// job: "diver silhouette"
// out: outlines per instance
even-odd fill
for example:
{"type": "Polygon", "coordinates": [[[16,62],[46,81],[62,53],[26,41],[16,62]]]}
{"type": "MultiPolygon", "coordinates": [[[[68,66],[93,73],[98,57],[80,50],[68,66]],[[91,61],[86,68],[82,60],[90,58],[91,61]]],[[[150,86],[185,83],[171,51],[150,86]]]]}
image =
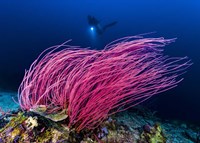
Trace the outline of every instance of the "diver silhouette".
{"type": "Polygon", "coordinates": [[[94,16],[88,15],[88,24],[92,27],[93,27],[96,32],[100,35],[104,33],[106,29],[115,25],[116,23],[117,25],[117,21],[112,22],[103,26],[101,25],[99,20],[97,20],[94,16]]]}

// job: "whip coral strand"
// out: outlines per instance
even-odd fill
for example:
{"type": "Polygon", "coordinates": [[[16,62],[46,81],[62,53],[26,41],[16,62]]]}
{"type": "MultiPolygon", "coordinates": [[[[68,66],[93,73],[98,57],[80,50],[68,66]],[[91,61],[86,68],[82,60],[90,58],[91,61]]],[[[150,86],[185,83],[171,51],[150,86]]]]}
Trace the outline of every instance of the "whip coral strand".
{"type": "Polygon", "coordinates": [[[93,129],[96,127],[110,115],[127,109],[140,103],[148,99],[152,96],[170,89],[176,87],[179,82],[183,79],[178,77],[191,65],[191,61],[186,57],[169,57],[163,55],[163,47],[167,44],[172,42],[176,39],[152,38],[145,38],[138,36],[134,36],[132,37],[126,37],[115,41],[109,44],[102,50],[94,50],[86,48],[75,47],[67,45],[67,42],[61,45],[55,46],[50,48],[45,51],[37,58],[26,72],[18,91],[19,104],[23,110],[29,110],[39,105],[45,105],[49,108],[49,112],[55,112],[60,110],[67,109],[69,118],[69,127],[74,126],[78,132],[84,128],[93,129]]]}

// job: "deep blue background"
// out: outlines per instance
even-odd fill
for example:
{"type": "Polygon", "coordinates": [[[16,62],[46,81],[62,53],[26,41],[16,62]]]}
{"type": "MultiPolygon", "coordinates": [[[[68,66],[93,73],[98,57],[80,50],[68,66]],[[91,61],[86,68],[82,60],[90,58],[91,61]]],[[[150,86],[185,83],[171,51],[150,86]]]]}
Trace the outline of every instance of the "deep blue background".
{"type": "Polygon", "coordinates": [[[83,47],[91,47],[97,49],[101,49],[106,44],[120,37],[156,31],[156,34],[148,35],[154,37],[163,36],[166,38],[171,38],[178,37],[177,41],[166,47],[165,54],[173,56],[189,56],[192,60],[194,64],[184,76],[185,80],[176,88],[158,96],[146,103],[160,112],[159,113],[166,118],[174,118],[200,122],[200,35],[200,0],[141,0],[103,0],[99,1],[91,0],[64,0],[55,1],[49,0],[30,0],[26,1],[20,0],[13,1],[5,0],[1,0],[0,3],[0,88],[16,91],[23,76],[24,72],[38,55],[42,51],[48,47],[54,45],[59,44],[69,39],[73,39],[71,45],[80,45],[83,47]],[[116,20],[119,23],[106,31],[103,35],[99,36],[91,33],[88,26],[87,19],[88,14],[93,15],[100,19],[103,25],[116,20]]]}

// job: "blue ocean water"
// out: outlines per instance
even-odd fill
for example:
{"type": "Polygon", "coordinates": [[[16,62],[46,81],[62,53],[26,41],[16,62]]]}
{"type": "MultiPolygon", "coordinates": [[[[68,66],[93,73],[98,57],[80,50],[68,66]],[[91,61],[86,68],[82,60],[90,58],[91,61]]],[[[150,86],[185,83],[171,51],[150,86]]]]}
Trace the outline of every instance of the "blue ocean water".
{"type": "Polygon", "coordinates": [[[34,0],[24,1],[26,0],[17,1],[1,0],[0,3],[0,75],[0,88],[3,89],[16,91],[22,79],[25,67],[27,69],[36,57],[45,49],[53,45],[59,44],[69,39],[73,39],[71,45],[79,45],[83,47],[90,47],[96,49],[102,49],[108,43],[114,40],[125,36],[134,35],[157,31],[153,34],[147,36],[152,37],[158,37],[162,36],[166,38],[177,38],[176,42],[166,47],[165,54],[172,56],[187,56],[193,61],[194,65],[188,69],[188,71],[183,77],[186,79],[180,83],[178,87],[162,94],[158,95],[146,103],[150,107],[159,111],[160,115],[166,118],[175,118],[200,123],[200,56],[200,0],[194,0],[190,1],[184,0],[170,0],[166,1],[162,0],[158,1],[154,0],[112,0],[108,1],[104,0],[99,1],[89,0],[83,1],[79,0],[75,1],[70,0],[66,1],[62,0],[58,1],[53,0],[45,1],[34,0]],[[119,22],[115,25],[107,29],[103,34],[99,35],[91,31],[87,21],[88,14],[94,16],[104,25],[114,21],[119,22]]]}

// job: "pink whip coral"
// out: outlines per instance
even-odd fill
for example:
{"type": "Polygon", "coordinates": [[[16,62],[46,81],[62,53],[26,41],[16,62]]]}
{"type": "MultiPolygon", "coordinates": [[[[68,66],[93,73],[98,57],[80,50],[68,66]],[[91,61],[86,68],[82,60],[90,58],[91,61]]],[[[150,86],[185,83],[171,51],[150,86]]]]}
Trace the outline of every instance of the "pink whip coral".
{"type": "Polygon", "coordinates": [[[125,110],[142,102],[154,95],[176,87],[179,82],[182,81],[182,78],[178,78],[191,64],[190,60],[187,60],[187,57],[172,57],[164,56],[162,47],[174,41],[174,39],[154,38],[145,38],[138,36],[128,37],[117,40],[109,44],[102,50],[94,50],[70,46],[65,43],[61,45],[55,46],[50,48],[45,51],[37,58],[26,72],[18,92],[19,104],[23,110],[29,110],[40,105],[44,105],[48,108],[49,112],[55,112],[60,110],[67,109],[67,113],[69,118],[69,127],[75,127],[79,131],[85,128],[89,129],[93,129],[96,127],[110,115],[120,111],[125,110]]]}

